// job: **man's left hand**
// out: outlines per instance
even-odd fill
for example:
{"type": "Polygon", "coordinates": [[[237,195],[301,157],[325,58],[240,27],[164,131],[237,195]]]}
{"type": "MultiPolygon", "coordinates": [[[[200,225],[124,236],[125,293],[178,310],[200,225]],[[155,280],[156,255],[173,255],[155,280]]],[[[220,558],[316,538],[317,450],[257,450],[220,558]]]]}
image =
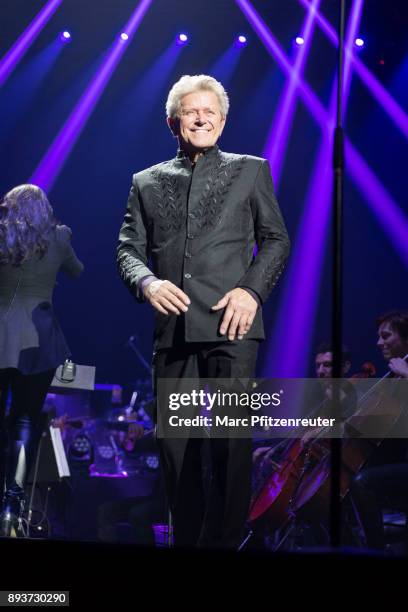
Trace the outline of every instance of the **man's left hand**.
{"type": "Polygon", "coordinates": [[[223,335],[228,332],[228,340],[233,341],[237,335],[240,341],[251,327],[257,311],[258,305],[257,301],[251,296],[249,292],[241,288],[235,288],[224,295],[215,305],[211,307],[214,311],[226,308],[221,324],[220,333],[223,335]]]}

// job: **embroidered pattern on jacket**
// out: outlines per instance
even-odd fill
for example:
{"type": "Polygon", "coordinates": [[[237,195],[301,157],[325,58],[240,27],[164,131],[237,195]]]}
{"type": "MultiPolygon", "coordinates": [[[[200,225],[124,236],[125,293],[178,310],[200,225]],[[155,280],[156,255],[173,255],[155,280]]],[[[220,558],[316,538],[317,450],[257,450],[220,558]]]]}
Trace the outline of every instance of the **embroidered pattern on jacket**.
{"type": "Polygon", "coordinates": [[[270,292],[276,284],[284,269],[286,264],[287,256],[280,256],[282,257],[275,258],[263,267],[261,269],[261,273],[265,281],[265,284],[268,292],[270,292]]]}
{"type": "Polygon", "coordinates": [[[118,260],[119,270],[121,277],[126,284],[133,285],[137,276],[137,273],[141,266],[140,262],[136,261],[134,257],[129,253],[125,251],[119,254],[118,260]]]}
{"type": "Polygon", "coordinates": [[[158,213],[159,220],[158,225],[162,231],[173,233],[179,232],[185,223],[185,208],[179,188],[177,177],[167,173],[162,172],[158,169],[153,169],[152,174],[155,180],[153,188],[158,209],[158,213]]]}
{"type": "Polygon", "coordinates": [[[226,196],[232,184],[240,174],[247,156],[242,156],[238,161],[234,160],[223,160],[219,166],[215,166],[210,172],[197,208],[194,212],[196,218],[197,236],[215,227],[220,223],[221,217],[222,207],[226,196]]]}

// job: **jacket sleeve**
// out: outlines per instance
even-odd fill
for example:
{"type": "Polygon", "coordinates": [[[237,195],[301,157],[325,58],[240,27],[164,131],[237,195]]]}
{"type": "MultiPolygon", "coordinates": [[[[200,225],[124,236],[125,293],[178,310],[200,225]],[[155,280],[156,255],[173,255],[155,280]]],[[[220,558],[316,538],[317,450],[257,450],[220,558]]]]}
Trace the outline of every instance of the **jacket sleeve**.
{"type": "Polygon", "coordinates": [[[127,208],[123,223],[119,235],[119,242],[117,250],[117,263],[120,276],[127,287],[138,302],[144,302],[145,300],[142,290],[140,281],[147,276],[153,275],[153,272],[147,267],[148,261],[148,245],[146,224],[141,203],[139,191],[135,177],[134,175],[131,189],[128,197],[127,208]]]}
{"type": "Polygon", "coordinates": [[[237,287],[247,287],[256,292],[264,303],[275,285],[284,268],[290,249],[290,242],[286,228],[275,194],[268,161],[264,160],[260,166],[251,197],[251,205],[254,222],[255,236],[258,251],[248,270],[237,284],[237,287]]]}
{"type": "Polygon", "coordinates": [[[78,258],[71,244],[72,230],[67,226],[61,225],[56,227],[57,231],[58,240],[62,247],[62,259],[60,267],[60,270],[72,278],[76,278],[80,276],[83,271],[84,267],[82,263],[78,258]]]}

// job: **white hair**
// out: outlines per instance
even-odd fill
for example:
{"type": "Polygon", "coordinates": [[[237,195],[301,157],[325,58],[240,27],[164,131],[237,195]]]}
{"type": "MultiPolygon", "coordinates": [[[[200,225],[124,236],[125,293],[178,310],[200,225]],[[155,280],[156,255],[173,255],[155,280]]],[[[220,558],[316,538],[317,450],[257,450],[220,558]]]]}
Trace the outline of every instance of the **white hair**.
{"type": "Polygon", "coordinates": [[[202,74],[200,75],[184,75],[174,84],[169,93],[166,103],[166,113],[168,118],[175,118],[179,115],[181,103],[181,99],[185,96],[198,90],[211,91],[217,95],[218,100],[222,117],[226,118],[229,108],[229,101],[228,96],[222,84],[214,78],[207,75],[202,74]]]}

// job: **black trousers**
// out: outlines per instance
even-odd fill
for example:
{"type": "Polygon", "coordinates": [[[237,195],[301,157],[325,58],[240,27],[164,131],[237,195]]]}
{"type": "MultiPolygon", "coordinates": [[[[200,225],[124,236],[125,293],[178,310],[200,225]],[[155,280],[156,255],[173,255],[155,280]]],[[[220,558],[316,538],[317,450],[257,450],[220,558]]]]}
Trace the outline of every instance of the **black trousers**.
{"type": "Polygon", "coordinates": [[[41,421],[41,411],[55,371],[52,370],[30,375],[23,375],[17,369],[0,369],[0,410],[1,454],[0,463],[1,495],[3,491],[4,475],[6,475],[6,491],[18,494],[24,489],[25,482],[36,452],[41,435],[40,425],[41,421]],[[11,405],[9,414],[6,421],[6,404],[9,391],[11,391],[11,405]]]}
{"type": "MultiPolygon", "coordinates": [[[[193,547],[191,546],[230,548],[236,549],[242,540],[249,507],[251,491],[252,443],[251,438],[209,438],[211,461],[209,489],[204,490],[202,456],[203,439],[197,438],[182,439],[164,438],[158,440],[168,496],[174,523],[174,538],[176,546],[193,547]]],[[[155,390],[159,378],[211,378],[249,378],[254,377],[259,341],[245,339],[240,341],[216,343],[187,343],[173,348],[156,351],[153,357],[153,373],[155,390]]]]}

